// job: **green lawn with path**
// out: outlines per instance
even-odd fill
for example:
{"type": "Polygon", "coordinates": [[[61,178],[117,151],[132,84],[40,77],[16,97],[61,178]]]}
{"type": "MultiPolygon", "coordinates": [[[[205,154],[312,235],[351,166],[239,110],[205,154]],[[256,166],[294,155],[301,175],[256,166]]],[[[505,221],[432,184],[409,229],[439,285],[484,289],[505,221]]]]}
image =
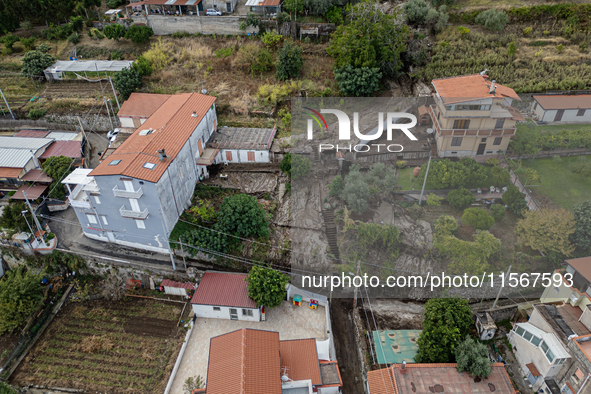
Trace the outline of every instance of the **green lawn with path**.
{"type": "Polygon", "coordinates": [[[579,160],[591,160],[586,156],[575,156],[571,157],[564,157],[559,161],[549,158],[547,159],[525,160],[523,164],[536,170],[540,177],[540,184],[543,191],[551,198],[554,203],[567,209],[572,211],[573,206],[578,203],[586,200],[591,199],[591,182],[587,179],[581,179],[581,177],[573,173],[571,170],[579,160]]]}

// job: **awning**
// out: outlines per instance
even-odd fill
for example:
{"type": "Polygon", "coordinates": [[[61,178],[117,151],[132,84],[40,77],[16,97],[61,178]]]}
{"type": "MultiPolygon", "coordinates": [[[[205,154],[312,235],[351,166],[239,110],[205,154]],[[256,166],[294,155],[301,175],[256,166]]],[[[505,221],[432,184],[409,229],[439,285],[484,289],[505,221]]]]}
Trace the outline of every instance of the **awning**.
{"type": "Polygon", "coordinates": [[[537,378],[537,377],[541,376],[541,374],[538,370],[533,363],[530,363],[526,365],[526,366],[532,375],[537,378]]]}
{"type": "Polygon", "coordinates": [[[219,149],[211,148],[206,148],[203,152],[203,153],[201,157],[197,159],[196,164],[199,165],[204,165],[208,166],[212,164],[220,150],[219,149]]]}
{"type": "Polygon", "coordinates": [[[31,170],[27,173],[21,178],[19,178],[23,181],[37,182],[44,183],[49,183],[53,182],[53,179],[46,174],[46,173],[39,169],[35,169],[31,170]]]}
{"type": "Polygon", "coordinates": [[[116,14],[122,11],[120,10],[122,9],[111,9],[107,11],[106,10],[105,15],[109,15],[116,14]]]}
{"type": "Polygon", "coordinates": [[[20,174],[23,170],[23,168],[0,167],[0,178],[18,178],[20,174]]]}
{"type": "Polygon", "coordinates": [[[43,185],[36,185],[32,186],[22,185],[10,199],[21,200],[25,200],[23,192],[27,194],[26,195],[28,200],[35,200],[39,198],[48,187],[49,186],[43,185]]]}
{"type": "Polygon", "coordinates": [[[94,180],[94,177],[88,176],[94,169],[77,168],[64,179],[62,180],[61,184],[77,184],[75,185],[81,184],[86,185],[90,183],[94,180]]]}

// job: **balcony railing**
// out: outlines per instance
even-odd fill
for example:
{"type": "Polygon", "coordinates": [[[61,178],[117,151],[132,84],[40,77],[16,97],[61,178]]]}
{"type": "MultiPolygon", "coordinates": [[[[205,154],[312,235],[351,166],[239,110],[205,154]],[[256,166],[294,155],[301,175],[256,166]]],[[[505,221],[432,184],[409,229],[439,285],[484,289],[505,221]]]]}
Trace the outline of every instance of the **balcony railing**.
{"type": "Polygon", "coordinates": [[[113,192],[115,197],[128,198],[139,199],[143,194],[142,188],[141,187],[137,190],[133,191],[121,190],[116,185],[113,189],[113,192]]]}
{"type": "Polygon", "coordinates": [[[511,136],[515,134],[516,128],[490,129],[442,129],[438,119],[435,114],[435,110],[434,106],[429,106],[429,111],[431,115],[437,135],[450,136],[477,136],[482,137],[493,136],[511,136]]]}
{"type": "Polygon", "coordinates": [[[147,208],[146,207],[143,211],[139,211],[127,210],[123,205],[120,209],[120,214],[122,217],[136,219],[145,219],[148,217],[149,213],[147,208]]]}

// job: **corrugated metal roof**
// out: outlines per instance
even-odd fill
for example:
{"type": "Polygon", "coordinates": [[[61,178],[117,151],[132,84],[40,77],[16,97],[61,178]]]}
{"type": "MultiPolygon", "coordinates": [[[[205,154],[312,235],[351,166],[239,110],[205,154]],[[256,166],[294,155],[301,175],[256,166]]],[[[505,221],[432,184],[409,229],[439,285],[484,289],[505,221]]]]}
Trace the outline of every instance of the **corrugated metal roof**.
{"type": "Polygon", "coordinates": [[[32,155],[29,151],[24,149],[10,148],[0,148],[0,167],[23,168],[32,160],[32,155]]]}
{"type": "Polygon", "coordinates": [[[195,288],[193,284],[189,282],[182,283],[180,282],[173,281],[168,279],[164,279],[161,283],[160,285],[166,287],[182,288],[192,290],[195,288]]]}
{"type": "Polygon", "coordinates": [[[252,394],[282,394],[281,385],[279,333],[275,332],[250,329],[243,329],[211,338],[207,377],[207,394],[227,394],[231,393],[252,394]]]}
{"type": "Polygon", "coordinates": [[[257,308],[256,304],[248,295],[247,283],[245,280],[248,275],[244,274],[206,272],[200,282],[190,303],[194,304],[250,308],[257,308]]]}
{"type": "Polygon", "coordinates": [[[64,156],[75,159],[82,157],[81,148],[81,141],[56,141],[39,157],[42,159],[46,159],[53,156],[64,156]]]}
{"type": "Polygon", "coordinates": [[[17,133],[12,137],[27,137],[38,138],[42,138],[46,137],[49,133],[48,131],[38,130],[21,130],[21,131],[17,133]]]}
{"type": "Polygon", "coordinates": [[[51,132],[44,138],[49,138],[53,139],[57,141],[71,141],[75,139],[78,135],[78,133],[70,132],[51,132]]]}
{"type": "Polygon", "coordinates": [[[112,61],[104,60],[100,60],[80,61],[77,60],[73,61],[58,61],[43,71],[51,73],[60,72],[79,72],[90,71],[88,72],[104,71],[117,72],[130,67],[133,63],[133,61],[126,61],[116,60],[112,61]]]}
{"type": "Polygon", "coordinates": [[[0,148],[7,148],[16,149],[31,150],[29,149],[37,150],[50,144],[52,140],[45,138],[37,138],[0,136],[0,148]]]}
{"type": "Polygon", "coordinates": [[[241,149],[264,150],[268,150],[269,149],[276,131],[276,128],[271,129],[255,128],[242,128],[220,127],[212,136],[207,146],[212,148],[227,149],[241,149]]]}
{"type": "Polygon", "coordinates": [[[94,176],[107,175],[123,175],[152,182],[157,182],[170,164],[175,158],[216,100],[216,97],[195,93],[186,93],[172,96],[139,128],[90,174],[94,176]],[[167,156],[164,160],[159,160],[158,151],[164,149],[167,156]],[[117,165],[108,165],[115,160],[121,160],[117,165]],[[146,168],[145,163],[155,164],[152,168],[146,168]],[[191,115],[195,112],[196,116],[191,115]]]}

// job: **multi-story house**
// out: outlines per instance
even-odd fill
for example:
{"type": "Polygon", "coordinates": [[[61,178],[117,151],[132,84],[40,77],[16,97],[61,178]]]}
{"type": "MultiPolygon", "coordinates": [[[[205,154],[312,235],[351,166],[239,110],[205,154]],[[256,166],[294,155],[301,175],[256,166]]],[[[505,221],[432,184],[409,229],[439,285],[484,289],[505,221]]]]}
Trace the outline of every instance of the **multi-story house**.
{"type": "Polygon", "coordinates": [[[93,170],[79,170],[63,182],[69,185],[78,185],[70,192],[69,201],[75,210],[85,236],[94,239],[164,253],[168,253],[168,238],[182,212],[190,205],[196,183],[200,175],[206,173],[206,167],[196,164],[207,142],[217,128],[217,120],[215,108],[215,97],[194,93],[172,95],[155,110],[147,120],[109,156],[93,170]]]}
{"type": "Polygon", "coordinates": [[[546,303],[555,302],[564,302],[569,303],[574,306],[579,306],[583,308],[591,303],[591,256],[587,257],[566,260],[566,268],[563,270],[557,270],[553,275],[553,279],[558,279],[552,281],[552,286],[546,287],[541,297],[541,301],[546,303]]]}
{"type": "Polygon", "coordinates": [[[434,127],[434,133],[439,157],[472,157],[484,155],[491,155],[506,151],[511,137],[515,134],[517,121],[525,121],[524,117],[516,109],[511,106],[513,99],[520,100],[519,96],[512,89],[489,80],[484,73],[479,74],[438,79],[431,81],[436,91],[435,104],[429,108],[434,127]]]}

